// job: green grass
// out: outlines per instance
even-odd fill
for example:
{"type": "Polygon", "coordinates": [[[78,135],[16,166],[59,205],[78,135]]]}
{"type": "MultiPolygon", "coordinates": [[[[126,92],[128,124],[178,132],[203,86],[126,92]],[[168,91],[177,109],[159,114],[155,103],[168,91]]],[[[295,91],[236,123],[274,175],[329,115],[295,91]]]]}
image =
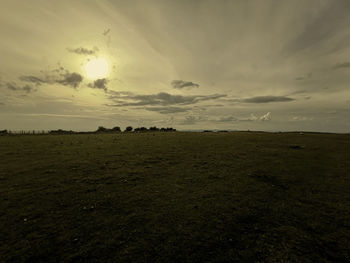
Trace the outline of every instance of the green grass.
{"type": "Polygon", "coordinates": [[[280,133],[279,134],[234,132],[226,133],[177,133],[170,133],[7,136],[0,137],[0,262],[345,262],[350,260],[350,135],[280,133]]]}

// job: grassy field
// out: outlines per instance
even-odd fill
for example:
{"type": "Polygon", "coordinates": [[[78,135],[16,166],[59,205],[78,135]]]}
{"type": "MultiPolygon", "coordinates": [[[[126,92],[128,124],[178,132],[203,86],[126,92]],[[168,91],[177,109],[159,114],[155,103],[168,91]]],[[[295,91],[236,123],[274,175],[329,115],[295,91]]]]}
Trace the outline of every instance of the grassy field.
{"type": "Polygon", "coordinates": [[[214,133],[177,133],[166,133],[8,136],[0,136],[0,262],[350,262],[350,135],[281,133],[277,134],[244,132],[214,133]]]}

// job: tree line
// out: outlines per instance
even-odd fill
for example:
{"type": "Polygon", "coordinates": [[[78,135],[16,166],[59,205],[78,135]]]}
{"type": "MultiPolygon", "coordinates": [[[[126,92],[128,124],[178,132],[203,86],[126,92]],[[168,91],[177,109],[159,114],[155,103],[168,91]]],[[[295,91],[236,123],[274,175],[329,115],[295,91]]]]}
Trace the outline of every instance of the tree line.
{"type": "Polygon", "coordinates": [[[123,132],[128,133],[133,132],[137,133],[144,132],[175,132],[176,130],[175,128],[169,127],[163,128],[165,127],[159,128],[155,126],[147,128],[145,127],[140,127],[134,128],[131,126],[127,126],[122,132],[122,129],[118,126],[116,126],[112,128],[108,128],[101,126],[100,125],[96,131],[84,132],[78,132],[70,130],[65,130],[61,129],[45,131],[43,130],[39,131],[35,130],[29,131],[22,130],[18,131],[4,130],[0,130],[0,135],[30,135],[37,134],[35,135],[44,134],[81,134],[102,133],[119,133],[123,132]]]}
{"type": "MultiPolygon", "coordinates": [[[[169,132],[169,131],[173,132],[177,130],[171,127],[163,128],[165,127],[159,128],[155,126],[148,128],[144,127],[140,127],[134,128],[131,126],[127,126],[123,132],[158,132],[156,131],[165,132],[169,132]]],[[[112,128],[113,129],[109,129],[102,126],[99,126],[96,132],[122,132],[121,128],[117,126],[112,128]]]]}

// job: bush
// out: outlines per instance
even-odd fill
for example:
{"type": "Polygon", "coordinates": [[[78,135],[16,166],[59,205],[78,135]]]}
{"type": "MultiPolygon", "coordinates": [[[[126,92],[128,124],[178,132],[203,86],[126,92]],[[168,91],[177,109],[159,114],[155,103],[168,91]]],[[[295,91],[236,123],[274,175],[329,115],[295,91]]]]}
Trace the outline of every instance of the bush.
{"type": "Polygon", "coordinates": [[[99,126],[97,130],[97,132],[104,132],[108,131],[108,129],[102,126],[99,126]]]}
{"type": "Polygon", "coordinates": [[[134,129],[130,126],[128,126],[127,128],[126,126],[125,132],[130,132],[134,129]]]}
{"type": "Polygon", "coordinates": [[[119,126],[115,126],[117,127],[113,127],[112,130],[112,131],[117,132],[121,132],[121,130],[119,126]]]}

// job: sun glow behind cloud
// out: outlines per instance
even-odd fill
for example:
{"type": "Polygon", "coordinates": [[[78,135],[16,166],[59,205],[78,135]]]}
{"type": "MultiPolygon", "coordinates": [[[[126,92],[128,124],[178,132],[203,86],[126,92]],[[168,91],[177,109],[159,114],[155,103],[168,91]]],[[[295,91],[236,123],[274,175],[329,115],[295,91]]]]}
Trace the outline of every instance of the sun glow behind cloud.
{"type": "Polygon", "coordinates": [[[108,76],[109,72],[109,66],[108,62],[105,58],[99,57],[100,58],[96,58],[92,59],[86,63],[84,67],[86,76],[91,79],[100,79],[105,78],[108,76]]]}

